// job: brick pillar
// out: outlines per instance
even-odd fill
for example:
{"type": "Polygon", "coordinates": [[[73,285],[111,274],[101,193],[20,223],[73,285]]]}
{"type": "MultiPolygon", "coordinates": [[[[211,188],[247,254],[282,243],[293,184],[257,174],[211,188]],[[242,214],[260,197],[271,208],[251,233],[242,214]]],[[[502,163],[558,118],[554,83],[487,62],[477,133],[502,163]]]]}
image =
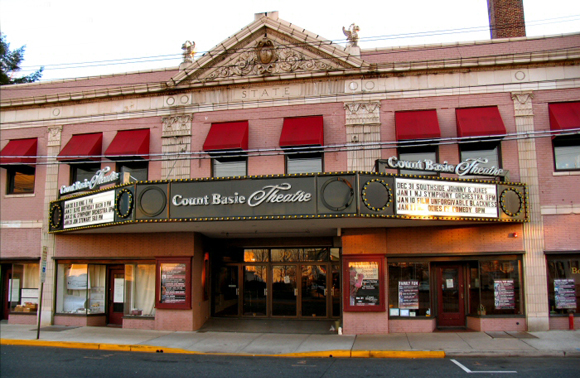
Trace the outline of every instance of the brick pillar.
{"type": "Polygon", "coordinates": [[[491,39],[525,37],[526,36],[524,16],[523,0],[488,0],[488,11],[491,39]]]}
{"type": "Polygon", "coordinates": [[[381,155],[381,151],[378,145],[373,146],[372,142],[380,142],[381,138],[380,133],[380,101],[358,101],[343,104],[346,114],[346,129],[347,143],[349,147],[347,154],[347,170],[372,171],[374,167],[375,160],[379,159],[381,155]]]}
{"type": "MultiPolygon", "coordinates": [[[[545,331],[549,329],[549,306],[547,292],[547,279],[546,260],[544,254],[544,236],[543,221],[541,213],[537,158],[535,138],[518,139],[518,150],[521,181],[528,184],[529,202],[529,222],[523,225],[523,238],[525,253],[524,258],[525,306],[528,331],[545,331]]],[[[516,128],[518,133],[522,134],[534,131],[534,122],[532,104],[533,92],[518,92],[511,95],[514,102],[516,128]]]]}
{"type": "Polygon", "coordinates": [[[162,148],[163,158],[161,170],[161,179],[186,179],[191,177],[191,160],[187,157],[179,156],[179,153],[191,152],[191,139],[192,115],[176,115],[162,118],[163,125],[162,134],[162,148]]]}
{"type": "Polygon", "coordinates": [[[46,278],[43,289],[43,297],[41,319],[41,325],[51,325],[53,321],[55,297],[56,294],[54,284],[56,269],[55,263],[53,258],[55,254],[55,235],[48,233],[48,217],[50,205],[50,201],[56,200],[58,191],[58,176],[59,166],[56,157],[60,151],[61,142],[62,126],[49,126],[48,129],[46,177],[43,210],[43,220],[41,242],[41,249],[47,247],[47,259],[46,278]]]}

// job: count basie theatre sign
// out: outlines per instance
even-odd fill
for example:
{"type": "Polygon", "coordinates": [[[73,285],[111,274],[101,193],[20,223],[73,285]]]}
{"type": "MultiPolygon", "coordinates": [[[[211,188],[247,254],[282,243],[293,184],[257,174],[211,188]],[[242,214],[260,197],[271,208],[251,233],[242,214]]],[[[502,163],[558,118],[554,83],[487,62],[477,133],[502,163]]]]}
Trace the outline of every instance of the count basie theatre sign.
{"type": "Polygon", "coordinates": [[[205,222],[226,221],[349,218],[380,218],[499,222],[525,222],[527,218],[527,200],[526,185],[518,183],[500,182],[366,172],[342,172],[301,175],[278,175],[224,178],[212,178],[142,182],[116,186],[51,202],[49,217],[50,232],[70,231],[88,228],[147,222],[205,222]]]}

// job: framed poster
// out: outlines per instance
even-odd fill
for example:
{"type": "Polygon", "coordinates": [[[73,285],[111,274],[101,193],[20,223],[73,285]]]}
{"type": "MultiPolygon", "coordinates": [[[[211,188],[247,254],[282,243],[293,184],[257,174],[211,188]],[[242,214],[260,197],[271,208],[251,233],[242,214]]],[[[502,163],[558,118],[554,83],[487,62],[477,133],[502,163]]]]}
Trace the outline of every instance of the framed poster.
{"type": "Polygon", "coordinates": [[[191,309],[191,257],[169,257],[167,258],[157,258],[156,281],[156,308],[171,309],[191,309]]]}
{"type": "Polygon", "coordinates": [[[400,309],[419,309],[419,280],[410,280],[406,281],[398,281],[398,305],[400,309]]]}
{"type": "Polygon", "coordinates": [[[343,279],[344,311],[376,311],[374,312],[386,311],[384,283],[384,256],[380,255],[359,255],[355,256],[343,256],[343,279]]]}
{"type": "Polygon", "coordinates": [[[499,280],[494,280],[494,305],[495,309],[515,309],[514,279],[501,279],[499,280]]]}
{"type": "Polygon", "coordinates": [[[556,308],[559,309],[576,309],[577,305],[576,302],[576,292],[575,281],[572,277],[572,279],[554,279],[554,285],[556,308]]]}

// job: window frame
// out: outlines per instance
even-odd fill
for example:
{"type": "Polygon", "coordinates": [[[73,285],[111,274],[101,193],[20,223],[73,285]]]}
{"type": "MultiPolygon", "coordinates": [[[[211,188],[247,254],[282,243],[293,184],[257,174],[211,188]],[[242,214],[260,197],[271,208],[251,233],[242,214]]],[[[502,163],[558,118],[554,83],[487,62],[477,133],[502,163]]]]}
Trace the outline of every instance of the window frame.
{"type": "Polygon", "coordinates": [[[317,151],[301,152],[289,152],[285,153],[285,170],[286,174],[290,174],[313,173],[324,173],[324,154],[322,150],[317,151]],[[294,158],[299,159],[320,159],[320,171],[314,172],[289,172],[289,160],[294,158]]]}
{"type": "Polygon", "coordinates": [[[145,169],[146,178],[143,180],[136,178],[135,177],[135,181],[131,181],[132,179],[131,177],[128,182],[133,182],[144,181],[148,181],[149,175],[149,162],[145,160],[140,161],[136,161],[126,162],[121,161],[117,162],[116,167],[116,172],[118,172],[121,178],[122,183],[125,171],[122,169],[127,168],[132,170],[135,169],[145,169]]]}
{"type": "Polygon", "coordinates": [[[36,168],[23,165],[19,166],[10,167],[6,169],[7,182],[6,189],[6,194],[9,195],[35,194],[36,176],[36,168]],[[32,176],[32,190],[30,191],[15,192],[15,188],[16,184],[15,179],[18,173],[27,176],[32,176]]]}
{"type": "Polygon", "coordinates": [[[565,147],[574,146],[578,147],[580,153],[580,135],[569,135],[567,136],[556,136],[552,138],[552,144],[553,164],[554,172],[571,172],[569,171],[575,172],[580,171],[580,166],[577,168],[564,168],[558,169],[557,165],[556,152],[556,147],[565,147]]]}
{"type": "MultiPolygon", "coordinates": [[[[399,160],[407,160],[401,157],[401,152],[408,153],[434,153],[435,155],[434,162],[439,162],[439,145],[434,145],[415,147],[407,147],[404,145],[399,145],[397,149],[397,156],[399,160]]],[[[398,174],[415,175],[437,177],[441,176],[439,172],[433,172],[417,170],[409,170],[398,168],[398,174]],[[402,173],[402,171],[409,171],[406,173],[402,173]]],[[[416,142],[420,143],[420,139],[415,141],[404,141],[407,142],[416,142]]]]}
{"type": "Polygon", "coordinates": [[[487,141],[483,140],[478,142],[470,143],[460,143],[458,148],[459,156],[459,161],[463,163],[464,159],[462,153],[465,151],[475,152],[473,151],[489,151],[497,149],[497,160],[498,164],[497,168],[503,168],[502,160],[502,156],[501,141],[487,141]],[[494,148],[484,148],[487,147],[493,147],[494,148]]]}
{"type": "Polygon", "coordinates": [[[82,181],[78,179],[78,169],[84,169],[87,171],[91,171],[88,169],[82,167],[90,167],[94,169],[93,177],[95,175],[97,171],[101,169],[101,164],[100,162],[92,163],[77,163],[71,162],[69,163],[70,167],[70,186],[78,181],[84,182],[84,177],[82,181]]]}
{"type": "Polygon", "coordinates": [[[248,176],[248,158],[244,152],[240,152],[234,151],[236,152],[228,152],[231,154],[239,154],[244,156],[227,156],[227,154],[223,155],[218,155],[212,156],[211,161],[211,177],[225,177],[248,176]],[[244,175],[227,176],[223,175],[216,175],[216,171],[215,164],[216,161],[231,162],[237,161],[245,163],[245,171],[244,175]]]}

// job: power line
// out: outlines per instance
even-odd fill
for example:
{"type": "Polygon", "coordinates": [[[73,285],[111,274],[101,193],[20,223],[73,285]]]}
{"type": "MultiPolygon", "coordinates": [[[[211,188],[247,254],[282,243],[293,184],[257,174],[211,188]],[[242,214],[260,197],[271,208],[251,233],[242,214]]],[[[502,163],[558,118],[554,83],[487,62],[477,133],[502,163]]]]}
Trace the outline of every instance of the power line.
{"type": "MultiPolygon", "coordinates": [[[[328,153],[342,153],[356,151],[364,151],[388,149],[450,145],[465,145],[473,143],[488,142],[500,143],[500,142],[553,137],[580,136],[580,129],[567,129],[565,130],[545,130],[476,137],[463,137],[435,138],[416,140],[376,142],[345,143],[321,146],[310,146],[287,148],[274,148],[252,149],[240,151],[196,151],[148,154],[149,159],[138,159],[121,155],[90,155],[66,156],[67,159],[80,158],[72,162],[68,161],[50,160],[59,158],[56,156],[41,155],[33,156],[12,156],[3,158],[34,158],[48,161],[25,164],[33,166],[50,165],[85,164],[100,164],[101,162],[92,159],[111,160],[124,163],[131,162],[189,160],[200,160],[226,158],[245,158],[266,156],[311,154],[315,152],[328,153]]],[[[23,163],[7,163],[2,166],[19,166],[23,163]]]]}
{"type": "MultiPolygon", "coordinates": [[[[44,65],[46,70],[87,68],[106,65],[105,66],[141,63],[148,62],[164,61],[181,58],[182,54],[167,54],[142,57],[113,59],[114,60],[104,60],[83,62],[50,64],[44,65]]],[[[440,35],[477,32],[489,30],[489,25],[465,28],[437,30],[423,32],[407,33],[391,35],[373,36],[360,38],[358,42],[371,42],[398,39],[425,37],[430,37],[440,35]]],[[[570,22],[580,19],[580,15],[571,15],[567,16],[529,22],[525,25],[537,25],[561,22],[570,22]]],[[[287,48],[293,47],[310,46],[316,42],[301,42],[283,45],[287,48]]],[[[345,38],[337,40],[325,40],[323,44],[330,45],[348,42],[345,38]]],[[[229,49],[225,51],[231,53],[236,53],[248,51],[254,48],[248,47],[247,48],[229,49]]],[[[509,23],[495,28],[496,30],[507,29],[519,25],[519,23],[509,23]]],[[[195,53],[198,56],[204,56],[212,51],[212,50],[195,53]]],[[[36,69],[36,66],[22,66],[21,69],[36,69]]],[[[216,48],[221,46],[217,44],[216,48]]]]}
{"type": "MultiPolygon", "coordinates": [[[[43,90],[66,89],[74,90],[75,89],[90,88],[92,89],[101,87],[116,88],[124,85],[123,84],[116,85],[112,83],[84,85],[65,85],[68,84],[76,84],[78,81],[65,82],[60,84],[42,83],[35,83],[17,87],[11,87],[5,89],[16,91],[34,91],[43,90]]],[[[366,56],[389,55],[401,53],[420,52],[424,52],[456,48],[455,46],[433,46],[435,47],[416,50],[372,52],[364,55],[366,56]]],[[[547,53],[559,51],[564,51],[577,49],[578,45],[571,47],[536,50],[514,53],[514,55],[528,55],[540,53],[547,53]]],[[[382,62],[376,64],[376,70],[380,70],[384,66],[389,66],[399,64],[411,63],[416,65],[423,63],[436,61],[438,60],[414,60],[410,61],[382,62]]],[[[331,69],[321,69],[308,71],[310,73],[339,72],[346,72],[352,70],[352,68],[335,68],[331,69]]],[[[450,59],[460,59],[464,60],[482,58],[495,58],[507,55],[505,54],[498,54],[478,56],[464,56],[450,59]]],[[[235,64],[220,66],[202,67],[196,68],[196,72],[203,72],[218,68],[233,68],[238,66],[235,64]]],[[[134,74],[121,74],[102,77],[97,77],[87,78],[86,81],[104,79],[102,80],[111,79],[117,76],[121,77],[126,76],[138,75],[144,73],[136,73],[134,74]]],[[[131,85],[159,84],[164,85],[166,81],[159,82],[144,81],[140,82],[134,82],[125,84],[126,85],[131,85]]],[[[328,58],[312,58],[312,59],[297,61],[296,63],[317,61],[324,62],[328,58]]],[[[162,70],[149,72],[152,74],[164,72],[162,70]]],[[[365,74],[365,72],[360,72],[360,74],[365,74]]],[[[164,70],[168,72],[172,70],[164,70]]]]}

